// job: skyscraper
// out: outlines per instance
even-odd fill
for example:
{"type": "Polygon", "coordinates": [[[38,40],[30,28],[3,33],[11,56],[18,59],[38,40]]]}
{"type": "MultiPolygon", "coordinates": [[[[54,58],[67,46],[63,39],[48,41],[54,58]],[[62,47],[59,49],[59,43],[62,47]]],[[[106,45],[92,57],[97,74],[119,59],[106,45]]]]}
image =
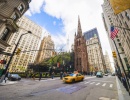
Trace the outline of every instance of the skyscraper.
{"type": "Polygon", "coordinates": [[[86,40],[87,47],[88,57],[89,64],[91,71],[91,72],[95,72],[99,71],[106,72],[106,68],[105,64],[102,50],[101,45],[99,42],[99,40],[97,36],[96,36],[92,38],[91,38],[88,40],[86,40]]]}
{"type": "MultiPolygon", "coordinates": [[[[27,31],[31,31],[32,33],[33,34],[29,34],[23,35],[19,43],[18,48],[21,49],[22,52],[18,55],[14,55],[11,63],[9,67],[10,71],[13,72],[24,72],[26,69],[28,65],[28,63],[34,63],[35,60],[37,55],[37,51],[30,51],[33,50],[38,50],[39,48],[39,44],[42,34],[42,28],[38,25],[26,17],[25,16],[21,17],[17,24],[20,26],[18,27],[20,27],[18,32],[14,33],[10,40],[9,44],[12,45],[6,49],[6,52],[11,53],[13,52],[15,45],[19,39],[21,35],[27,32],[27,31]]],[[[3,56],[3,59],[7,59],[8,61],[8,56],[3,56]]]]}
{"type": "Polygon", "coordinates": [[[86,40],[90,40],[90,38],[92,38],[96,36],[97,36],[97,37],[99,40],[100,43],[99,35],[97,29],[98,28],[94,28],[88,31],[84,32],[84,36],[86,40]]]}
{"type": "Polygon", "coordinates": [[[52,40],[50,35],[46,36],[45,36],[42,41],[40,47],[40,51],[38,51],[38,54],[35,62],[38,63],[39,63],[46,59],[47,58],[49,58],[53,56],[54,48],[54,41],[52,40]]]}
{"type": "MultiPolygon", "coordinates": [[[[104,2],[102,6],[103,11],[102,16],[104,24],[106,31],[109,41],[112,51],[115,51],[116,53],[117,54],[117,50],[119,51],[119,54],[121,58],[122,63],[123,61],[123,65],[125,69],[125,70],[129,70],[127,68],[129,67],[130,63],[130,35],[128,30],[122,28],[118,28],[120,27],[129,28],[130,28],[130,11],[129,9],[124,11],[117,15],[115,15],[112,8],[109,0],[104,0],[104,2]],[[119,27],[117,27],[116,27],[119,31],[116,37],[114,38],[115,44],[114,43],[111,39],[110,36],[110,25],[117,26],[119,27]],[[117,46],[117,49],[116,48],[117,46]]],[[[117,60],[121,70],[122,72],[122,69],[123,71],[122,66],[120,62],[118,54],[117,57],[117,59],[115,59],[115,63],[117,60]]]]}

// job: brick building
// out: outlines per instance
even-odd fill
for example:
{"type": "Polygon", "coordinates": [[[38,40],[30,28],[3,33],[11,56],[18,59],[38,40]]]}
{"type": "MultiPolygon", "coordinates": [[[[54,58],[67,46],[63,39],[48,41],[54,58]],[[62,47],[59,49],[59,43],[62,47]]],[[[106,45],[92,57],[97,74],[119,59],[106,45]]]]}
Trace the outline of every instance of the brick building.
{"type": "Polygon", "coordinates": [[[88,57],[86,44],[86,40],[82,34],[81,23],[80,25],[80,20],[78,17],[78,23],[77,36],[75,33],[74,45],[74,49],[75,59],[74,57],[75,61],[75,70],[78,70],[80,72],[89,72],[88,57]]]}

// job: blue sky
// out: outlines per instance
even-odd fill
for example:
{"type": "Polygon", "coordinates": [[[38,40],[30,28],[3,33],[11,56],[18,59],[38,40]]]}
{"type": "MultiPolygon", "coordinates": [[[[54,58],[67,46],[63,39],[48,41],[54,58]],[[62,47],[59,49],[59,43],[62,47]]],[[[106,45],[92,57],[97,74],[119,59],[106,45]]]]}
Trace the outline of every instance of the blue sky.
{"type": "Polygon", "coordinates": [[[55,35],[59,33],[63,34],[61,33],[63,33],[62,28],[63,30],[63,24],[61,19],[57,19],[56,17],[53,17],[47,14],[43,11],[40,12],[42,13],[33,14],[32,16],[28,16],[31,20],[35,22],[42,27],[43,27],[52,34],[55,35]]]}
{"type": "Polygon", "coordinates": [[[108,39],[104,26],[102,19],[102,8],[103,0],[32,0],[32,2],[30,4],[30,8],[27,12],[26,15],[28,15],[31,20],[32,20],[41,26],[47,31],[51,34],[53,40],[56,46],[62,47],[66,43],[69,36],[69,46],[65,48],[67,49],[65,50],[70,50],[71,48],[71,46],[74,42],[74,35],[76,31],[77,33],[78,16],[79,14],[81,23],[82,31],[83,32],[90,30],[94,28],[97,28],[101,42],[102,47],[104,54],[106,50],[110,56],[111,62],[113,61],[112,56],[110,45],[108,39]]]}

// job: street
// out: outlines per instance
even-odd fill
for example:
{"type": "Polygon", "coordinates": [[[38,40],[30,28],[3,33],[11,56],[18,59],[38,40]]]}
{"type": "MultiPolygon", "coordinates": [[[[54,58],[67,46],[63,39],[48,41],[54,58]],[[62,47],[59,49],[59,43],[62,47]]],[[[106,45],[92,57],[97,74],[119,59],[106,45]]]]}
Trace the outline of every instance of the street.
{"type": "Polygon", "coordinates": [[[84,80],[85,81],[68,84],[62,82],[58,76],[58,78],[50,79],[46,79],[48,80],[42,79],[40,82],[38,79],[34,80],[28,79],[23,79],[17,83],[4,86],[0,86],[0,90],[2,90],[0,93],[0,100],[118,100],[118,95],[116,81],[116,77],[114,76],[105,76],[102,78],[97,78],[94,76],[86,76],[84,80]]]}

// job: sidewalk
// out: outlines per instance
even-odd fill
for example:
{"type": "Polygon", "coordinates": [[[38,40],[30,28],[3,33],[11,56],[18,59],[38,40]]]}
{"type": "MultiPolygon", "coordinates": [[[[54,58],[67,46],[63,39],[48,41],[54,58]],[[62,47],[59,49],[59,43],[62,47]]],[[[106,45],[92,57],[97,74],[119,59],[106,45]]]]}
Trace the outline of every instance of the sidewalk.
{"type": "Polygon", "coordinates": [[[4,80],[1,84],[0,82],[0,86],[5,86],[6,85],[18,83],[17,81],[11,81],[7,80],[5,84],[5,82],[4,80]]]}
{"type": "MultiPolygon", "coordinates": [[[[18,83],[19,82],[21,81],[13,81],[7,80],[5,84],[5,82],[4,80],[1,84],[0,82],[0,86],[4,86],[18,83]]],[[[41,81],[54,80],[61,80],[60,77],[54,77],[53,79],[49,77],[50,78],[41,78],[41,81]]],[[[39,78],[35,78],[35,80],[32,79],[34,78],[22,78],[22,80],[26,80],[39,81],[39,78]]],[[[86,79],[96,78],[95,77],[95,76],[86,75],[85,78],[86,79]]]]}
{"type": "Polygon", "coordinates": [[[117,85],[118,96],[119,100],[130,100],[130,97],[128,93],[124,87],[123,85],[118,78],[119,77],[116,77],[116,81],[117,85]]]}

